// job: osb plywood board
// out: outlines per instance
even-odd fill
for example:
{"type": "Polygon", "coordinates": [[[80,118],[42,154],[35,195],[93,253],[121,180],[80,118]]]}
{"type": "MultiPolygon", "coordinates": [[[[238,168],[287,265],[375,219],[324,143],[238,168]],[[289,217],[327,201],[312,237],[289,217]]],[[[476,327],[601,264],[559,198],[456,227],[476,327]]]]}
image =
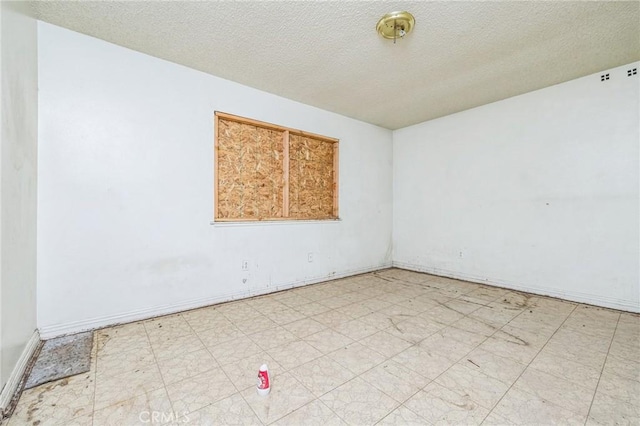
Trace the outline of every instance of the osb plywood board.
{"type": "Polygon", "coordinates": [[[291,218],[318,219],[334,218],[334,144],[314,138],[291,134],[289,149],[289,214],[291,218]]]}
{"type": "Polygon", "coordinates": [[[218,139],[217,144],[217,187],[218,193],[216,218],[255,220],[283,218],[284,169],[283,158],[283,132],[220,118],[217,124],[218,139]]]}

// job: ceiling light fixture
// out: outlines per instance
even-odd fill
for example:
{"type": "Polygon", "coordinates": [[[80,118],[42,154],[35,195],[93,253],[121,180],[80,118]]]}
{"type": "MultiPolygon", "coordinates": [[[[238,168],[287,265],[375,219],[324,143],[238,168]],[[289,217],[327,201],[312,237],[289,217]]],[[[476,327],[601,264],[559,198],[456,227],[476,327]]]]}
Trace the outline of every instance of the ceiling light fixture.
{"type": "Polygon", "coordinates": [[[396,11],[384,15],[378,22],[376,28],[377,32],[383,37],[387,39],[393,39],[395,44],[397,38],[402,38],[412,30],[415,24],[415,19],[409,12],[403,11],[396,11]]]}

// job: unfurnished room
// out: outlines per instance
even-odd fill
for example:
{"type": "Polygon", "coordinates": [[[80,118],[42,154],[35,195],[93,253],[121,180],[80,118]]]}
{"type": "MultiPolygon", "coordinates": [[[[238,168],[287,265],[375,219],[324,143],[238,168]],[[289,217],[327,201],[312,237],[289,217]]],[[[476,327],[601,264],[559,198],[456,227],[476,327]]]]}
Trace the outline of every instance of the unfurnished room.
{"type": "Polygon", "coordinates": [[[640,425],[640,1],[8,1],[0,0],[0,425],[83,425],[640,425]]]}

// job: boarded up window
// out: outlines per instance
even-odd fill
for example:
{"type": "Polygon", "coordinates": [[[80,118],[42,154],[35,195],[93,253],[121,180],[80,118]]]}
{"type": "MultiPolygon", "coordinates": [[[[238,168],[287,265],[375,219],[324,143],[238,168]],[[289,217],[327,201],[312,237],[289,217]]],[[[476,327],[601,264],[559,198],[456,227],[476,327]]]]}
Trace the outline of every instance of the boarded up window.
{"type": "Polygon", "coordinates": [[[285,220],[338,219],[338,140],[330,138],[227,114],[216,112],[215,169],[215,221],[285,220]]]}

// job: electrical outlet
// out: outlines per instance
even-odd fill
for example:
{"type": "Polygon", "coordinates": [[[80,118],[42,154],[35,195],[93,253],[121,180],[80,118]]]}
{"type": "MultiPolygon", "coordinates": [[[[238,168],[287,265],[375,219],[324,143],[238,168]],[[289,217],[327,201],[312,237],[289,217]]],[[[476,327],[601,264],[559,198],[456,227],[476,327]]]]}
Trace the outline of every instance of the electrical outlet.
{"type": "Polygon", "coordinates": [[[248,271],[249,269],[249,261],[247,260],[243,260],[242,263],[242,270],[244,271],[248,271]]]}
{"type": "Polygon", "coordinates": [[[462,258],[463,258],[463,253],[461,250],[459,253],[459,257],[462,258]]]}
{"type": "Polygon", "coordinates": [[[314,257],[312,252],[309,252],[308,255],[308,262],[311,263],[314,261],[314,257]]]}

